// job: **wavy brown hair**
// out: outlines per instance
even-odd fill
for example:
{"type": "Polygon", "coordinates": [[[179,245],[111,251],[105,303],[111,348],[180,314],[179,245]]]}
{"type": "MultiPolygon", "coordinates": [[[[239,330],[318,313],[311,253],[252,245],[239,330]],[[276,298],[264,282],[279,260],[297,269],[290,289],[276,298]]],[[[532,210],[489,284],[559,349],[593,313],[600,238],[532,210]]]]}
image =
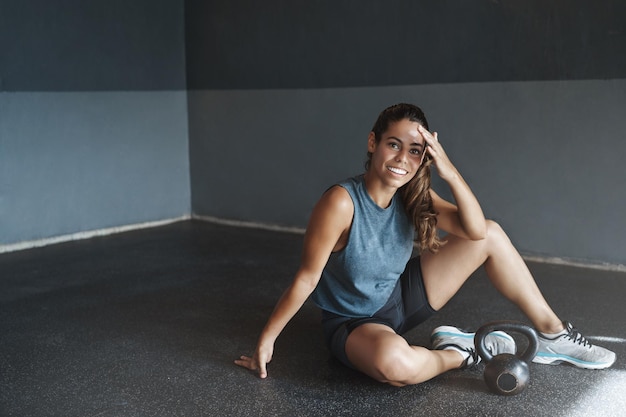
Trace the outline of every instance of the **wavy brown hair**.
{"type": "MultiPolygon", "coordinates": [[[[416,234],[415,239],[419,247],[420,252],[428,250],[434,253],[441,247],[442,243],[438,236],[436,227],[437,223],[437,213],[434,209],[431,195],[429,191],[431,187],[431,177],[430,166],[433,162],[428,154],[414,177],[399,190],[406,212],[413,223],[416,234]]],[[[383,134],[392,124],[405,119],[418,123],[428,130],[428,123],[422,110],[413,104],[400,103],[389,107],[381,112],[372,129],[377,145],[380,141],[383,134]]],[[[365,169],[369,170],[372,155],[369,151],[365,169]]]]}

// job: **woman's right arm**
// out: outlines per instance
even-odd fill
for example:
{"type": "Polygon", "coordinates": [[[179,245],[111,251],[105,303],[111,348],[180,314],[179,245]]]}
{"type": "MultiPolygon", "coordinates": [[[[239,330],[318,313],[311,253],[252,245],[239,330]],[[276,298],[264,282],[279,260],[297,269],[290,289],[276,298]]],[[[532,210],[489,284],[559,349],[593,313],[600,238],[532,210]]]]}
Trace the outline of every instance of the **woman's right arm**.
{"type": "Polygon", "coordinates": [[[332,251],[340,249],[345,244],[351,223],[354,210],[352,200],[344,188],[336,186],[326,192],[315,206],[310,219],[304,239],[303,253],[300,266],[292,282],[282,295],[262,331],[253,357],[242,356],[234,362],[239,365],[258,372],[261,378],[265,378],[267,374],[266,366],[272,359],[275,341],[287,324],[299,310],[315,288],[321,276],[322,271],[332,251]]]}

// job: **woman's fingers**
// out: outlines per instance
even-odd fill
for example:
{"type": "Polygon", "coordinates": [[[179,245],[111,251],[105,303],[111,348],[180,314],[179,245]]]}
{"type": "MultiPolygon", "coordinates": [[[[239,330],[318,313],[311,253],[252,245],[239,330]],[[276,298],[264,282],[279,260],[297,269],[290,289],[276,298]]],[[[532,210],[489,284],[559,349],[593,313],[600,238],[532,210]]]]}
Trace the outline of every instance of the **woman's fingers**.
{"type": "Polygon", "coordinates": [[[256,366],[254,360],[251,358],[244,355],[242,355],[239,359],[235,360],[235,364],[246,368],[250,370],[256,370],[256,366]]]}
{"type": "Polygon", "coordinates": [[[238,365],[248,369],[252,371],[258,371],[259,376],[262,378],[266,378],[267,376],[266,364],[262,362],[258,363],[255,359],[244,355],[243,354],[240,358],[234,361],[236,365],[238,365]]]}

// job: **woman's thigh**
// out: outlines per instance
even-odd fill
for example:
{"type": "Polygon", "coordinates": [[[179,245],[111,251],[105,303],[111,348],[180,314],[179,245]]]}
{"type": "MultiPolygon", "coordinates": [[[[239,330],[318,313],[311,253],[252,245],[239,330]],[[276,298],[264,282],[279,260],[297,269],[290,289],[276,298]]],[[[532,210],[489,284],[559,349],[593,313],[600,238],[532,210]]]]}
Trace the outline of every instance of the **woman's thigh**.
{"type": "Polygon", "coordinates": [[[486,261],[488,254],[485,240],[473,241],[452,236],[447,239],[447,243],[435,254],[428,252],[422,254],[421,263],[424,285],[428,300],[434,310],[439,310],[454,296],[469,277],[476,270],[486,261]]]}

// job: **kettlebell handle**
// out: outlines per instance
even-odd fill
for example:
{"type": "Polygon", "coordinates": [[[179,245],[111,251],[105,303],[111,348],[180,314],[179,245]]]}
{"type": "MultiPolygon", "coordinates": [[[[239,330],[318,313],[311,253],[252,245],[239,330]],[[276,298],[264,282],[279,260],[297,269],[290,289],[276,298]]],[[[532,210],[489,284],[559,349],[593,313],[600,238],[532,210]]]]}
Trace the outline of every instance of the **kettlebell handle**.
{"type": "Polygon", "coordinates": [[[512,321],[496,321],[487,323],[479,328],[475,335],[475,346],[480,356],[487,362],[491,361],[493,359],[493,355],[486,350],[485,339],[488,334],[494,331],[508,331],[523,334],[528,340],[528,345],[524,353],[517,356],[522,360],[528,363],[533,359],[537,352],[538,348],[538,337],[536,331],[532,328],[524,323],[512,321]]]}

